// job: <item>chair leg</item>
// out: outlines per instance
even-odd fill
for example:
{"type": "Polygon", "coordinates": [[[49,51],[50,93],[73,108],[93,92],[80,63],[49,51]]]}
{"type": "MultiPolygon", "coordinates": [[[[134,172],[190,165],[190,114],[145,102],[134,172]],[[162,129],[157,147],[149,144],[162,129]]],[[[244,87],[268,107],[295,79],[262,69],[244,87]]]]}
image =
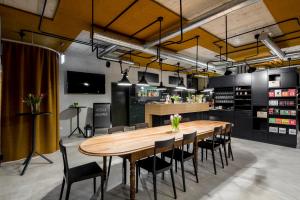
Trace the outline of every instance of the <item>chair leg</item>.
{"type": "Polygon", "coordinates": [[[222,153],[221,147],[219,147],[219,151],[221,160],[222,168],[224,168],[223,158],[222,153]]]}
{"type": "Polygon", "coordinates": [[[136,167],[136,193],[138,193],[138,186],[139,172],[139,167],[136,167]]]}
{"type": "Polygon", "coordinates": [[[94,195],[96,192],[96,178],[93,178],[93,182],[94,190],[94,195]]]}
{"type": "Polygon", "coordinates": [[[227,155],[226,144],[226,142],[223,146],[225,156],[226,166],[228,166],[228,160],[227,155]]]}
{"type": "Polygon", "coordinates": [[[174,194],[174,198],[177,199],[176,188],[175,186],[174,175],[172,167],[170,170],[172,182],[172,185],[174,194]]]}
{"type": "Polygon", "coordinates": [[[63,192],[64,191],[65,179],[63,177],[63,182],[62,183],[60,195],[59,200],[63,199],[62,198],[63,192]]]}
{"type": "Polygon", "coordinates": [[[126,186],[127,182],[127,165],[126,160],[127,159],[123,158],[123,184],[125,184],[126,186]]]}
{"type": "Polygon", "coordinates": [[[67,188],[65,200],[68,200],[69,198],[71,186],[71,184],[67,184],[67,188]]]}
{"type": "Polygon", "coordinates": [[[201,160],[203,163],[204,154],[204,150],[205,149],[201,148],[201,160]]]}
{"type": "Polygon", "coordinates": [[[230,153],[231,155],[232,161],[234,161],[233,152],[232,153],[231,141],[228,145],[228,147],[230,151],[229,155],[230,153]]]}
{"type": "Polygon", "coordinates": [[[183,183],[183,191],[186,192],[185,178],[184,166],[184,162],[183,161],[179,162],[181,163],[182,179],[183,183]]]}
{"type": "Polygon", "coordinates": [[[207,161],[208,149],[205,149],[206,151],[206,159],[207,161]]]}
{"type": "Polygon", "coordinates": [[[211,149],[212,153],[212,157],[213,161],[214,171],[215,175],[217,175],[216,166],[215,160],[214,149],[211,149]]]}
{"type": "Polygon", "coordinates": [[[112,160],[112,156],[109,157],[109,162],[107,176],[106,181],[108,181],[110,173],[111,166],[112,160]]]}
{"type": "Polygon", "coordinates": [[[196,182],[199,183],[198,177],[198,173],[196,167],[196,163],[195,158],[193,158],[193,162],[194,170],[196,178],[196,182]]]}
{"type": "Polygon", "coordinates": [[[154,195],[154,199],[157,200],[157,193],[156,180],[156,174],[153,173],[153,183],[154,195]]]}
{"type": "Polygon", "coordinates": [[[175,171],[177,174],[177,161],[175,159],[175,171]]]}
{"type": "Polygon", "coordinates": [[[101,200],[104,200],[104,179],[101,175],[101,200]]]}

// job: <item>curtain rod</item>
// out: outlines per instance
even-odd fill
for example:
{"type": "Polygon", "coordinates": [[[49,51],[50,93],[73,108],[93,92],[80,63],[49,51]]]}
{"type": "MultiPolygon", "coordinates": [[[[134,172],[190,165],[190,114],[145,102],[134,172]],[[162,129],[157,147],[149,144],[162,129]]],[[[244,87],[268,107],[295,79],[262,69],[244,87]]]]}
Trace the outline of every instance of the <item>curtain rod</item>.
{"type": "Polygon", "coordinates": [[[58,55],[62,54],[60,52],[45,46],[40,45],[32,43],[19,41],[5,38],[0,39],[3,41],[4,41],[16,43],[27,45],[32,46],[38,47],[52,51],[58,54],[58,55]]]}

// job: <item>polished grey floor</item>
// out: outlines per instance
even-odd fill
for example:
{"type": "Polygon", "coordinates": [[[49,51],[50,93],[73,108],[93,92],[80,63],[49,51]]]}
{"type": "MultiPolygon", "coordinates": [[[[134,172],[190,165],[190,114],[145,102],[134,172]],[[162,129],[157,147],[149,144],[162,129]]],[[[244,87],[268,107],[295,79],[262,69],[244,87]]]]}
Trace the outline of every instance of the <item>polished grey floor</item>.
{"type": "MultiPolygon", "coordinates": [[[[233,148],[235,161],[229,161],[229,165],[222,169],[217,155],[218,165],[218,175],[214,175],[210,152],[208,155],[208,160],[203,163],[199,162],[199,175],[200,183],[196,183],[191,162],[186,164],[186,178],[187,192],[182,192],[182,184],[180,170],[175,176],[178,199],[193,200],[221,200],[225,199],[236,200],[244,199],[257,200],[275,200],[279,199],[284,200],[300,200],[300,150],[245,140],[233,139],[233,148]]],[[[62,160],[59,152],[56,152],[47,156],[54,161],[54,164],[48,164],[39,158],[35,158],[24,176],[19,176],[21,161],[6,163],[0,167],[0,200],[54,200],[58,199],[62,180],[62,160]]],[[[112,170],[105,195],[105,199],[112,200],[128,199],[129,195],[129,185],[121,185],[121,160],[114,157],[112,170]]],[[[101,158],[85,156],[78,152],[78,145],[82,139],[76,137],[66,141],[70,165],[74,166],[91,161],[96,161],[101,165],[102,161],[101,158]]],[[[87,199],[97,199],[97,196],[93,196],[92,188],[92,181],[86,181],[73,184],[71,191],[70,199],[82,200],[87,199]]],[[[137,199],[147,200],[153,199],[152,180],[152,176],[143,170],[140,180],[140,190],[137,195],[137,199]]],[[[173,199],[170,176],[167,173],[164,182],[158,177],[158,199],[173,199]]]]}

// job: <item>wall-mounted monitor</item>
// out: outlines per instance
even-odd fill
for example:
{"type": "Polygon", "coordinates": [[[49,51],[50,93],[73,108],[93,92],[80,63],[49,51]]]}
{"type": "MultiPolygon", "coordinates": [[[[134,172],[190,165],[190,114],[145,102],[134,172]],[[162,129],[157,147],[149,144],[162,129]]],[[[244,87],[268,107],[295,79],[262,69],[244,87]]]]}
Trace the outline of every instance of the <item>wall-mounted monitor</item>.
{"type": "Polygon", "coordinates": [[[67,71],[67,93],[74,94],[105,94],[105,75],[103,74],[87,73],[71,71],[67,71]]]}

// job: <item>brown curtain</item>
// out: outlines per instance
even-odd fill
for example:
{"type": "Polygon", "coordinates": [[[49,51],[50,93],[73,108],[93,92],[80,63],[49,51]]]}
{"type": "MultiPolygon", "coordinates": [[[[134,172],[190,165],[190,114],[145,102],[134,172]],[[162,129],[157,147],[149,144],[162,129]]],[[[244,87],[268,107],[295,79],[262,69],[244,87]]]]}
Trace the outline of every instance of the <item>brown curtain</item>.
{"type": "Polygon", "coordinates": [[[5,41],[3,44],[2,64],[3,68],[3,81],[1,113],[1,148],[5,161],[16,160],[26,157],[30,151],[31,147],[31,132],[32,128],[30,116],[19,116],[17,113],[30,112],[30,108],[20,100],[29,93],[38,94],[45,93],[45,97],[41,103],[41,112],[51,112],[51,115],[46,115],[37,117],[36,124],[36,150],[41,153],[50,153],[56,151],[58,148],[59,133],[58,116],[59,112],[58,97],[59,92],[58,87],[59,76],[58,71],[59,65],[58,63],[59,59],[58,54],[53,51],[39,47],[23,44],[5,41]]]}

